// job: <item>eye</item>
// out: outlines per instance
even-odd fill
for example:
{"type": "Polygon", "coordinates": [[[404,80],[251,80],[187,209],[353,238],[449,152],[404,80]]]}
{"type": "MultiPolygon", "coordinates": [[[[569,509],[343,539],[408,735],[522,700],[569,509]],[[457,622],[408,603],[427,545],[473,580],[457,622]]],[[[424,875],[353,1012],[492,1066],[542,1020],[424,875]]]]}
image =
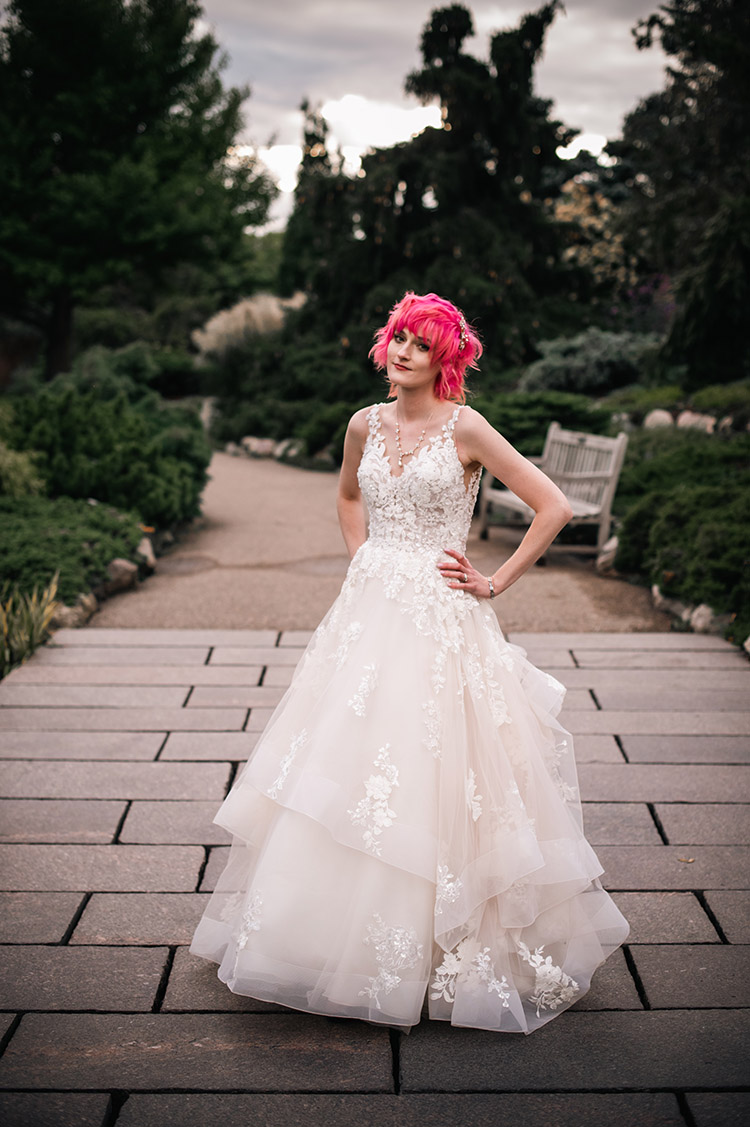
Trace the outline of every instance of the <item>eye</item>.
{"type": "Polygon", "coordinates": [[[424,352],[429,352],[430,350],[430,345],[424,342],[419,342],[419,348],[424,352]]]}

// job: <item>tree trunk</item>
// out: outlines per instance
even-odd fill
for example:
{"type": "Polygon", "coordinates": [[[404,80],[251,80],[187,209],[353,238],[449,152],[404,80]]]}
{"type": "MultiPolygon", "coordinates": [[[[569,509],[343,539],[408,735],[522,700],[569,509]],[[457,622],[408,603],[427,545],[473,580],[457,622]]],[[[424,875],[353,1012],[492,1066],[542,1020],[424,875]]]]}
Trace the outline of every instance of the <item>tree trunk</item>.
{"type": "Polygon", "coordinates": [[[69,287],[61,286],[54,292],[52,308],[48,324],[45,372],[45,378],[49,380],[59,373],[69,370],[71,361],[73,320],[73,300],[69,287]]]}

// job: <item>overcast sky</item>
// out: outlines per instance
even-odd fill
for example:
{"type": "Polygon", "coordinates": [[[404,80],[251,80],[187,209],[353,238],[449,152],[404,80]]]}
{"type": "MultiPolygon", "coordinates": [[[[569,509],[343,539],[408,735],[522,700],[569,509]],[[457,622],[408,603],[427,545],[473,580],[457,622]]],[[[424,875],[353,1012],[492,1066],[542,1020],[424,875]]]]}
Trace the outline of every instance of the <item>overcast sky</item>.
{"type": "MultiPolygon", "coordinates": [[[[224,80],[234,85],[250,84],[253,93],[246,105],[245,140],[264,149],[268,164],[290,188],[290,173],[301,137],[300,103],[305,96],[312,104],[324,103],[335,140],[354,152],[370,145],[389,144],[405,138],[428,123],[416,100],[403,95],[404,77],[420,63],[419,43],[422,30],[433,9],[449,5],[417,0],[202,0],[205,18],[230,59],[224,80]]],[[[663,87],[664,56],[658,47],[637,51],[630,30],[638,19],[656,11],[659,0],[566,0],[566,13],[559,13],[548,32],[544,56],[536,71],[537,93],[554,101],[554,114],[568,125],[594,137],[607,138],[619,134],[623,117],[640,98],[663,87]]],[[[518,3],[489,3],[479,0],[465,5],[472,12],[476,34],[464,47],[479,58],[486,58],[490,34],[516,25],[522,13],[541,8],[541,0],[518,3]]]]}

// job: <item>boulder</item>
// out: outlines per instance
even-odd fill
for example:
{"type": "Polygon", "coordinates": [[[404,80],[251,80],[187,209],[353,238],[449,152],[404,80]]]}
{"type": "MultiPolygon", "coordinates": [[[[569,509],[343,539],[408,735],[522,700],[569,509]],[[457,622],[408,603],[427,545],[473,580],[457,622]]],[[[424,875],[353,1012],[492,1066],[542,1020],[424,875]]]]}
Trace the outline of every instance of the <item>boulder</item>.
{"type": "Polygon", "coordinates": [[[98,602],[93,592],[78,594],[75,605],[71,606],[59,604],[50,622],[50,629],[55,630],[62,628],[77,628],[85,625],[98,609],[98,602]]]}
{"type": "Polygon", "coordinates": [[[107,567],[108,579],[94,589],[94,594],[99,598],[105,598],[135,586],[138,575],[138,566],[130,560],[115,557],[107,567]]]}
{"type": "Polygon", "coordinates": [[[693,607],[683,603],[679,599],[668,597],[663,595],[658,585],[654,584],[651,589],[652,599],[655,608],[670,614],[688,623],[693,607]]]}
{"type": "Polygon", "coordinates": [[[298,457],[303,451],[303,444],[301,440],[290,437],[280,441],[276,445],[274,449],[274,457],[278,460],[286,458],[290,459],[298,457]]]}
{"type": "Polygon", "coordinates": [[[241,439],[241,445],[247,455],[258,458],[268,458],[273,457],[276,445],[276,441],[271,438],[261,438],[253,436],[246,436],[241,439]]]}
{"type": "Polygon", "coordinates": [[[144,535],[136,549],[136,554],[142,558],[143,564],[149,572],[153,572],[156,567],[156,559],[151,541],[149,537],[144,535]]]}
{"type": "Polygon", "coordinates": [[[243,452],[241,447],[237,443],[231,442],[225,443],[224,452],[229,455],[235,457],[241,456],[243,452]]]}
{"type": "Polygon", "coordinates": [[[646,429],[652,429],[664,427],[670,427],[674,425],[674,421],[671,413],[664,409],[655,408],[648,412],[643,421],[643,427],[646,429]]]}
{"type": "Polygon", "coordinates": [[[709,415],[697,413],[686,409],[681,412],[677,418],[677,427],[683,429],[697,429],[709,434],[713,433],[716,425],[716,421],[714,417],[709,415]]]}

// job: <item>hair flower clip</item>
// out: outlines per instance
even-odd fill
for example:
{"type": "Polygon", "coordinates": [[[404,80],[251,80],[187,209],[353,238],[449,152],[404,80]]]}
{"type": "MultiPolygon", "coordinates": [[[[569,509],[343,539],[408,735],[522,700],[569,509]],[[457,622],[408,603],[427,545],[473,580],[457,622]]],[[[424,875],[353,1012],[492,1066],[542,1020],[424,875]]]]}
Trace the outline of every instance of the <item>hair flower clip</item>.
{"type": "Polygon", "coordinates": [[[459,314],[459,323],[460,339],[458,349],[459,353],[463,351],[466,345],[467,339],[466,326],[466,322],[463,314],[459,314]]]}

